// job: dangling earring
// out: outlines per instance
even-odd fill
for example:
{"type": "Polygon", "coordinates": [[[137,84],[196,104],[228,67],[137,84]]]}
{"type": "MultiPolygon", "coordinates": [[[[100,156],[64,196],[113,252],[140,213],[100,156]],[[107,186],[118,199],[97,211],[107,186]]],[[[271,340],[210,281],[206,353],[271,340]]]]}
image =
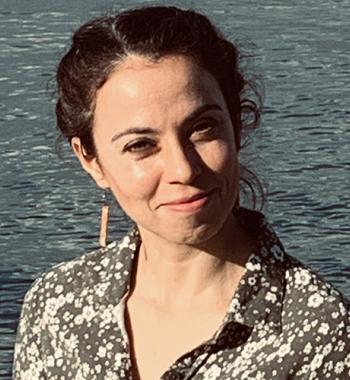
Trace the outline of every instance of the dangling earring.
{"type": "Polygon", "coordinates": [[[104,190],[102,197],[103,203],[103,204],[101,212],[100,229],[99,239],[99,243],[101,247],[106,247],[107,243],[108,235],[108,229],[109,213],[109,209],[110,207],[108,203],[107,196],[107,190],[104,190]]]}

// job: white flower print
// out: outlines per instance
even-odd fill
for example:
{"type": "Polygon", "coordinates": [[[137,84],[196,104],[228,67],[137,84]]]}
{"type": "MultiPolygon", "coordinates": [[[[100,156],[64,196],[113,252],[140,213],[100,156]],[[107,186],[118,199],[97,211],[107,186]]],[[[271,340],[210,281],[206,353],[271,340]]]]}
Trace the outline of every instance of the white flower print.
{"type": "Polygon", "coordinates": [[[111,370],[108,370],[104,379],[105,380],[119,380],[119,378],[118,374],[111,370]]]}
{"type": "Polygon", "coordinates": [[[343,316],[345,316],[347,313],[348,312],[344,305],[341,303],[339,306],[340,314],[343,316]]]}
{"type": "Polygon", "coordinates": [[[59,348],[58,347],[54,353],[55,360],[56,359],[58,359],[63,357],[63,354],[62,349],[59,348]]]}
{"type": "Polygon", "coordinates": [[[65,340],[65,346],[68,352],[73,352],[76,347],[77,347],[78,343],[78,336],[75,334],[71,334],[69,338],[65,340]]]}
{"type": "Polygon", "coordinates": [[[318,330],[319,332],[320,333],[324,335],[327,335],[329,331],[330,328],[328,323],[321,323],[321,324],[318,330]]]}
{"type": "Polygon", "coordinates": [[[82,298],[75,298],[74,303],[75,308],[80,309],[82,306],[82,298]]]}
{"type": "Polygon", "coordinates": [[[101,261],[101,265],[104,267],[107,267],[109,263],[109,259],[107,257],[105,258],[101,261]]]}
{"type": "Polygon", "coordinates": [[[338,312],[332,312],[331,315],[333,319],[337,319],[339,317],[340,313],[338,312]]]}
{"type": "Polygon", "coordinates": [[[295,282],[297,286],[305,286],[309,284],[311,280],[312,276],[311,276],[310,272],[305,269],[301,269],[295,273],[295,282]]]}
{"type": "Polygon", "coordinates": [[[93,307],[94,306],[84,306],[83,310],[82,311],[82,317],[88,321],[92,321],[90,320],[93,319],[95,315],[95,311],[93,307]]]}
{"type": "Polygon", "coordinates": [[[86,378],[87,377],[88,377],[91,371],[90,365],[87,363],[83,363],[82,366],[82,372],[86,378]]]}
{"type": "Polygon", "coordinates": [[[310,342],[308,342],[305,346],[303,350],[304,353],[306,354],[310,354],[312,350],[312,346],[310,342]]]}
{"type": "Polygon", "coordinates": [[[243,358],[250,358],[257,349],[257,345],[254,341],[254,343],[249,343],[245,345],[244,349],[243,349],[241,354],[243,358]]]}
{"type": "Polygon", "coordinates": [[[103,328],[110,324],[112,322],[112,318],[113,316],[112,311],[110,307],[109,307],[104,310],[103,311],[101,315],[101,327],[103,328]]]}
{"type": "Polygon", "coordinates": [[[290,354],[291,349],[291,345],[288,343],[284,344],[282,344],[278,350],[277,353],[280,357],[283,357],[289,354],[290,354]]]}
{"type": "Polygon", "coordinates": [[[47,362],[46,363],[48,367],[53,367],[55,363],[55,360],[53,356],[51,355],[50,354],[47,358],[47,362]]]}
{"type": "Polygon", "coordinates": [[[231,312],[235,312],[240,306],[239,300],[238,299],[234,297],[231,302],[230,305],[230,310],[231,312]]]}
{"type": "Polygon", "coordinates": [[[56,286],[55,289],[55,293],[59,295],[59,294],[63,292],[63,286],[60,284],[56,286]]]}
{"type": "Polygon", "coordinates": [[[318,289],[316,284],[310,284],[308,287],[308,291],[311,293],[319,292],[318,291],[318,289]]]}
{"type": "Polygon", "coordinates": [[[247,262],[246,265],[246,269],[252,271],[260,271],[261,269],[261,264],[258,262],[255,263],[251,262],[247,262]]]}
{"type": "Polygon", "coordinates": [[[124,359],[128,358],[128,355],[124,353],[117,353],[115,356],[115,364],[117,367],[121,366],[124,359]]]}
{"type": "Polygon", "coordinates": [[[39,352],[38,349],[37,345],[34,342],[28,347],[28,351],[27,351],[29,355],[36,356],[38,353],[39,352]]]}
{"type": "Polygon", "coordinates": [[[275,303],[277,301],[277,297],[276,294],[275,294],[271,292],[267,292],[265,299],[268,301],[275,303]]]}
{"type": "Polygon", "coordinates": [[[325,371],[329,372],[330,373],[331,373],[334,367],[333,362],[334,361],[329,361],[325,363],[324,367],[325,371]]]}
{"type": "Polygon", "coordinates": [[[345,345],[344,341],[339,340],[337,343],[336,348],[338,351],[344,351],[345,347],[345,345]]]}
{"type": "Polygon", "coordinates": [[[310,369],[313,371],[314,371],[319,368],[322,364],[323,359],[323,355],[319,354],[316,354],[313,359],[310,365],[310,369]]]}
{"type": "Polygon", "coordinates": [[[97,355],[102,358],[106,356],[106,352],[107,352],[106,348],[101,346],[102,347],[99,347],[97,355]]]}
{"type": "Polygon", "coordinates": [[[82,372],[82,368],[78,368],[78,370],[75,380],[84,380],[86,379],[82,372]]]}
{"type": "Polygon", "coordinates": [[[350,354],[349,352],[345,358],[344,363],[347,367],[349,367],[350,369],[350,354]]]}
{"type": "Polygon", "coordinates": [[[256,279],[253,277],[249,277],[248,280],[248,284],[252,286],[254,286],[256,283],[256,279]]]}
{"type": "Polygon", "coordinates": [[[335,364],[334,372],[337,374],[341,374],[344,370],[344,364],[343,362],[339,362],[335,364]]]}
{"type": "Polygon", "coordinates": [[[50,323],[48,327],[48,330],[53,336],[56,335],[56,334],[59,330],[59,325],[57,322],[56,324],[50,323]]]}
{"type": "Polygon", "coordinates": [[[322,351],[322,355],[326,357],[328,354],[332,352],[332,345],[333,344],[329,343],[325,345],[322,351]]]}
{"type": "Polygon", "coordinates": [[[105,293],[108,287],[108,283],[99,283],[101,284],[97,284],[97,286],[95,288],[95,292],[99,297],[103,297],[103,296],[105,293]]]}
{"type": "Polygon", "coordinates": [[[271,251],[276,260],[281,261],[283,261],[284,256],[284,252],[282,250],[278,245],[274,245],[271,249],[271,251]]]}
{"type": "Polygon", "coordinates": [[[214,364],[206,371],[203,377],[203,380],[214,380],[219,379],[219,377],[221,373],[222,370],[221,369],[218,365],[214,364]]]}
{"type": "Polygon", "coordinates": [[[66,299],[64,295],[62,293],[57,299],[57,307],[60,308],[65,305],[66,301],[66,299]]]}
{"type": "Polygon", "coordinates": [[[84,321],[84,319],[82,315],[83,314],[78,314],[74,319],[74,323],[77,325],[81,325],[84,321]]]}
{"type": "MultiPolygon", "coordinates": [[[[198,380],[218,380],[227,379],[266,380],[290,378],[317,379],[347,378],[350,368],[349,317],[346,305],[340,295],[331,286],[295,259],[284,253],[276,236],[259,223],[255,231],[262,231],[257,238],[261,249],[250,256],[246,266],[247,270],[234,294],[224,319],[218,327],[208,350],[208,345],[199,346],[174,362],[174,372],[178,369],[185,377],[193,371],[193,363],[201,363],[196,375],[198,380]]],[[[16,345],[14,380],[39,380],[44,377],[51,380],[71,379],[78,380],[115,380],[128,377],[132,364],[129,352],[129,339],[125,326],[125,300],[136,253],[136,236],[131,235],[119,245],[113,245],[57,267],[36,281],[26,297],[21,320],[18,330],[18,341],[16,345]]],[[[251,217],[247,225],[254,226],[251,217]]]]}
{"type": "Polygon", "coordinates": [[[267,362],[271,362],[274,361],[275,358],[277,354],[276,352],[273,352],[269,354],[266,359],[267,362]]]}
{"type": "Polygon", "coordinates": [[[324,300],[322,296],[317,293],[316,293],[312,295],[308,298],[307,305],[309,307],[316,308],[320,306],[323,302],[324,300]]]}
{"type": "Polygon", "coordinates": [[[29,369],[26,375],[27,377],[26,378],[34,380],[40,379],[40,375],[39,370],[37,366],[34,365],[36,364],[31,364],[29,369]]]}
{"type": "Polygon", "coordinates": [[[258,371],[255,376],[254,380],[265,380],[266,378],[263,372],[259,371],[258,371]]]}
{"type": "Polygon", "coordinates": [[[237,313],[235,318],[238,323],[244,323],[244,317],[241,315],[243,314],[237,313]]]}
{"type": "Polygon", "coordinates": [[[71,292],[69,292],[67,293],[65,299],[66,297],[66,302],[68,303],[72,303],[74,300],[74,294],[71,292]]]}
{"type": "Polygon", "coordinates": [[[46,303],[46,314],[47,318],[54,317],[56,314],[59,307],[59,306],[57,298],[49,298],[46,303]]]}
{"type": "Polygon", "coordinates": [[[125,248],[129,248],[130,242],[130,238],[129,236],[125,236],[122,240],[119,245],[119,249],[122,250],[125,248]]]}

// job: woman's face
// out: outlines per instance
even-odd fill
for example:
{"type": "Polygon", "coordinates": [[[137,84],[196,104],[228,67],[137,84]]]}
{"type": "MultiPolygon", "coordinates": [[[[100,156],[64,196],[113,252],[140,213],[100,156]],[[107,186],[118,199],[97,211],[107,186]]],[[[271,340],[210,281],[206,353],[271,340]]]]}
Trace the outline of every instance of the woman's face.
{"type": "Polygon", "coordinates": [[[72,139],[72,146],[84,167],[92,176],[100,187],[110,188],[122,208],[137,225],[141,232],[146,231],[173,242],[192,244],[203,242],[218,233],[230,214],[239,192],[239,167],[233,128],[223,96],[216,81],[211,74],[199,67],[188,58],[181,56],[168,56],[155,63],[142,56],[129,56],[115,71],[97,93],[94,120],[94,137],[99,159],[86,159],[83,155],[83,149],[78,138],[72,139]]]}

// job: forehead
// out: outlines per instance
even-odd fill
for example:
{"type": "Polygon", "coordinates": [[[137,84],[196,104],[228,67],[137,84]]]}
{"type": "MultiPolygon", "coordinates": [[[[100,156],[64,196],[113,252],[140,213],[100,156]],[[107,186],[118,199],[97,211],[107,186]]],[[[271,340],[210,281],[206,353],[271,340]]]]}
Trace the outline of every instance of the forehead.
{"type": "Polygon", "coordinates": [[[176,107],[181,108],[183,112],[188,111],[184,108],[198,107],[206,103],[218,103],[221,107],[225,107],[223,96],[215,79],[211,74],[196,64],[192,59],[182,56],[167,56],[155,61],[143,56],[130,55],[112,73],[107,81],[97,93],[95,112],[95,123],[109,117],[114,118],[127,119],[141,117],[154,118],[162,116],[169,112],[176,111],[176,107]]]}

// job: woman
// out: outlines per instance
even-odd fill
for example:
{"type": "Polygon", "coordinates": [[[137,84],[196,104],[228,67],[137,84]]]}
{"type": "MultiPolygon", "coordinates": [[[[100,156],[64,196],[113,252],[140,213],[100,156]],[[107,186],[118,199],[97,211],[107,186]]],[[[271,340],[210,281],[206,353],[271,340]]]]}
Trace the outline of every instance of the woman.
{"type": "Polygon", "coordinates": [[[55,267],[35,282],[25,299],[16,345],[14,379],[315,379],[344,379],[350,377],[350,358],[349,315],[346,302],[338,291],[285,252],[279,240],[261,213],[242,208],[239,204],[240,181],[251,185],[239,163],[242,130],[247,127],[246,111],[253,112],[257,124],[259,113],[255,103],[244,98],[247,82],[239,68],[239,54],[236,47],[224,39],[206,17],[195,12],[169,7],[146,7],[91,21],[75,32],[71,48],[63,58],[57,71],[58,97],[56,110],[58,126],[84,168],[101,188],[112,192],[124,211],[135,223],[135,227],[119,242],[55,267]]]}

